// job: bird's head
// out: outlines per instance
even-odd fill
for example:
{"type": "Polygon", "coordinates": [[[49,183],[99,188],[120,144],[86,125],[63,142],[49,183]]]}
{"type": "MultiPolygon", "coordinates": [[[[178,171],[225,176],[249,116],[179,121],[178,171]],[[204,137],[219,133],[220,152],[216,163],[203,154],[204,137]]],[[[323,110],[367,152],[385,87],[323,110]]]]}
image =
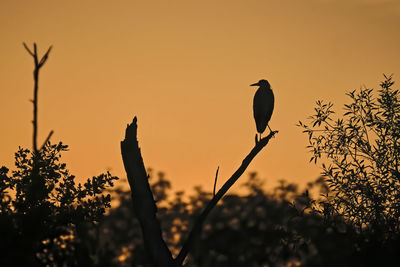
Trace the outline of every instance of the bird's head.
{"type": "Polygon", "coordinates": [[[270,85],[268,81],[263,79],[261,80],[260,80],[256,83],[249,85],[252,86],[256,86],[265,87],[269,89],[270,89],[270,85]]]}

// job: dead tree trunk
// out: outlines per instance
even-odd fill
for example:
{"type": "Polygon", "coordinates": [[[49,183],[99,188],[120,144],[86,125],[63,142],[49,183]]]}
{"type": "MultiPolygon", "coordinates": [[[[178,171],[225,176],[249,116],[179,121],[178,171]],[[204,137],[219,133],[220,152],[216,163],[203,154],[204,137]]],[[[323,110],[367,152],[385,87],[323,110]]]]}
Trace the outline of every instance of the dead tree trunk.
{"type": "Polygon", "coordinates": [[[123,161],[131,189],[133,204],[136,213],[141,226],[145,245],[154,267],[181,267],[187,255],[194,245],[197,237],[207,216],[229,189],[242,175],[256,155],[267,145],[269,141],[278,131],[273,131],[267,136],[258,141],[247,156],[244,159],[242,163],[235,173],[231,176],[214,196],[197,219],[177,257],[174,260],[171,253],[162,237],[160,223],[156,217],[157,208],[148,182],[148,178],[143,161],[137,139],[137,118],[135,117],[132,123],[127,125],[125,138],[121,143],[121,150],[123,161]]]}
{"type": "Polygon", "coordinates": [[[121,152],[131,191],[134,210],[138,217],[142,230],[145,246],[148,253],[154,266],[159,267],[170,267],[173,261],[171,253],[163,240],[160,224],[156,217],[157,208],[148,182],[148,178],[141,154],[137,138],[137,119],[135,117],[130,125],[127,126],[125,138],[121,143],[121,152]]]}

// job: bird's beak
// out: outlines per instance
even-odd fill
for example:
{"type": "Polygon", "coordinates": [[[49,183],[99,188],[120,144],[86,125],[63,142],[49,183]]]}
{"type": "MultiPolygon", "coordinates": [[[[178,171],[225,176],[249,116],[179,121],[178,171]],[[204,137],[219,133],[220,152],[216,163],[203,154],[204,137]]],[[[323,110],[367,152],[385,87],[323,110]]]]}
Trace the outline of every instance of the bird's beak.
{"type": "Polygon", "coordinates": [[[259,86],[259,85],[258,81],[257,83],[252,84],[249,86],[259,86]]]}

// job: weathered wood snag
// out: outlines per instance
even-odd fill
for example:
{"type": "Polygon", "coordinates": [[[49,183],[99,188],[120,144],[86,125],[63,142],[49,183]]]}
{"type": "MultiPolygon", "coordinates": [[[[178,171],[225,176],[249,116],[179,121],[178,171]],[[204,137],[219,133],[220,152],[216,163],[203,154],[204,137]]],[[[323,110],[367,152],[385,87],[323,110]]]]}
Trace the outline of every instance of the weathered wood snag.
{"type": "Polygon", "coordinates": [[[134,209],[138,217],[142,230],[145,245],[154,266],[161,267],[170,267],[173,261],[171,253],[163,240],[160,224],[156,217],[157,208],[148,182],[148,178],[141,154],[137,138],[137,118],[135,117],[132,123],[127,126],[125,138],[121,143],[121,151],[124,164],[131,190],[134,209]]]}
{"type": "Polygon", "coordinates": [[[160,223],[156,217],[157,208],[148,182],[148,178],[141,154],[137,138],[137,118],[135,117],[132,123],[127,125],[125,138],[121,143],[121,151],[124,165],[131,190],[134,209],[136,213],[141,226],[145,245],[154,267],[181,267],[189,252],[193,247],[196,241],[197,236],[201,229],[204,221],[210,212],[229,189],[242,175],[256,155],[267,145],[269,141],[278,131],[273,131],[267,136],[256,142],[249,154],[245,157],[242,163],[236,171],[225,183],[213,197],[195,222],[185,241],[183,246],[177,257],[174,260],[171,253],[162,237],[160,223]]]}

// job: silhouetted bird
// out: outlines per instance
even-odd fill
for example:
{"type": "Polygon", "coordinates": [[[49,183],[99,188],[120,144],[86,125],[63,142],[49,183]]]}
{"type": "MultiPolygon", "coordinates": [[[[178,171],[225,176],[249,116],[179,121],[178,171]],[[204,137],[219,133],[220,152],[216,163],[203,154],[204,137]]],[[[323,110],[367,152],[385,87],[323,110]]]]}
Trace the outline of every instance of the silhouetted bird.
{"type": "MultiPolygon", "coordinates": [[[[268,124],[272,115],[274,107],[274,95],[272,90],[268,81],[263,79],[256,83],[249,85],[252,86],[259,86],[259,87],[255,94],[253,102],[253,111],[254,117],[256,124],[257,131],[260,135],[261,140],[261,135],[265,130],[268,125],[269,130],[272,131],[268,124]]],[[[257,141],[257,135],[256,138],[257,141]]]]}

